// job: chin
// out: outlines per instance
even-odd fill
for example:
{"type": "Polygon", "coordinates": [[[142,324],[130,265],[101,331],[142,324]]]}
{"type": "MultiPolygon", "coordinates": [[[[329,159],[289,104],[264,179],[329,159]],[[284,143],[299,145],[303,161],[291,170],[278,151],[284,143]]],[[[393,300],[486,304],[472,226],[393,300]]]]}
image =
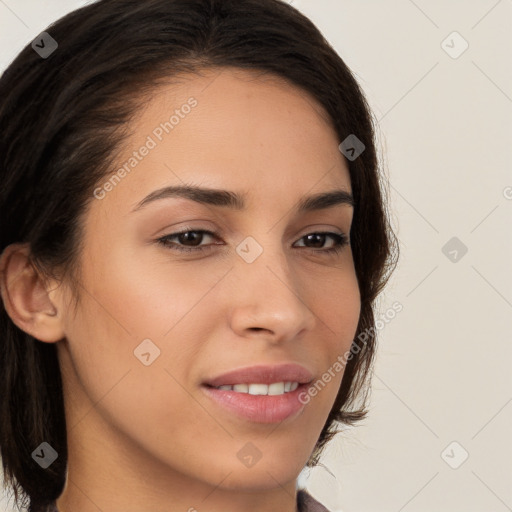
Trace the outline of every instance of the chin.
{"type": "Polygon", "coordinates": [[[271,490],[277,487],[283,486],[297,479],[307,461],[293,461],[282,459],[278,460],[271,458],[264,462],[263,458],[251,467],[246,467],[241,464],[230,464],[225,473],[230,473],[228,477],[223,481],[221,487],[227,490],[233,490],[250,493],[271,490]]]}

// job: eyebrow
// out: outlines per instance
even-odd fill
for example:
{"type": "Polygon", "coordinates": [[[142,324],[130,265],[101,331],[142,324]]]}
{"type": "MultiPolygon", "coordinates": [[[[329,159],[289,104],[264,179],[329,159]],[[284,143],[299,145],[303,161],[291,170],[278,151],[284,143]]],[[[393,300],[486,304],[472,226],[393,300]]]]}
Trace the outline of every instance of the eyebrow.
{"type": "MultiPolygon", "coordinates": [[[[148,195],[134,207],[132,211],[137,211],[150,203],[160,200],[171,198],[185,198],[199,203],[217,207],[223,207],[235,210],[244,210],[246,207],[246,195],[231,191],[211,188],[206,188],[190,185],[185,185],[181,186],[169,186],[154,191],[148,195]]],[[[299,202],[297,207],[298,213],[304,213],[328,208],[340,205],[346,205],[354,207],[354,200],[352,194],[342,189],[336,189],[304,197],[299,202]]]]}

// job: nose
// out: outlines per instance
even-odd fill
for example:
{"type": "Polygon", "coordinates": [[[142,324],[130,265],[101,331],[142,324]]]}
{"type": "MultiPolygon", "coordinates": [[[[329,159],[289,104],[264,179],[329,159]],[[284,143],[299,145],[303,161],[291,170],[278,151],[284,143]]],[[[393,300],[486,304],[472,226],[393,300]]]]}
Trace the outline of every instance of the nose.
{"type": "Polygon", "coordinates": [[[284,254],[271,254],[269,250],[265,250],[254,262],[248,263],[240,258],[235,264],[234,271],[236,282],[232,297],[231,320],[231,327],[238,336],[264,338],[268,341],[275,343],[280,343],[291,340],[308,331],[313,330],[318,320],[307,301],[307,291],[302,287],[297,276],[293,272],[284,254]]]}

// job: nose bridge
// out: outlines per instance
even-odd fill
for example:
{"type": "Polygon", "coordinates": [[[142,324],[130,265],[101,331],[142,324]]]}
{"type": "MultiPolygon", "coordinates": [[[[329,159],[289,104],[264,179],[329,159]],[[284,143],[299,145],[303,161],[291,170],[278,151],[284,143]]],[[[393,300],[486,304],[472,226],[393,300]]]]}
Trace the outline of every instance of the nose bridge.
{"type": "Polygon", "coordinates": [[[267,292],[276,287],[280,288],[284,287],[287,291],[286,294],[292,294],[292,290],[295,290],[296,284],[290,268],[288,259],[285,253],[280,240],[276,240],[274,235],[268,233],[264,235],[258,235],[258,240],[252,236],[247,236],[236,248],[236,252],[239,256],[236,265],[243,279],[244,273],[247,279],[251,281],[253,287],[264,281],[267,292]]]}
{"type": "Polygon", "coordinates": [[[315,316],[307,304],[307,297],[301,297],[302,291],[294,275],[280,241],[275,242],[275,237],[268,233],[264,236],[259,236],[259,241],[254,237],[250,236],[245,239],[237,246],[236,251],[238,256],[234,269],[238,278],[239,285],[233,298],[235,305],[235,327],[240,329],[251,328],[259,328],[269,330],[276,334],[293,336],[298,332],[304,329],[312,329],[315,321],[315,316]]]}

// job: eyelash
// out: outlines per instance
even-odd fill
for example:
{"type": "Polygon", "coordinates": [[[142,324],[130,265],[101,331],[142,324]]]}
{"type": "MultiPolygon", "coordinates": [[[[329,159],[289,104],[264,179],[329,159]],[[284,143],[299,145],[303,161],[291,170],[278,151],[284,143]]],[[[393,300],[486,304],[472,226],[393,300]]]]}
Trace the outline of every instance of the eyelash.
{"type": "MultiPolygon", "coordinates": [[[[189,247],[180,246],[174,243],[170,243],[169,240],[171,239],[187,233],[198,233],[210,235],[216,238],[219,238],[217,233],[208,230],[194,229],[187,229],[167,235],[157,239],[156,242],[172,250],[184,253],[188,253],[200,251],[210,250],[212,246],[210,245],[205,246],[189,247]]],[[[301,240],[308,236],[313,234],[320,235],[327,235],[334,239],[336,243],[333,247],[326,249],[319,249],[309,248],[312,251],[318,253],[324,253],[330,255],[338,255],[349,243],[347,235],[333,232],[309,232],[298,240],[301,240]]],[[[303,248],[308,249],[308,246],[303,248]]]]}

